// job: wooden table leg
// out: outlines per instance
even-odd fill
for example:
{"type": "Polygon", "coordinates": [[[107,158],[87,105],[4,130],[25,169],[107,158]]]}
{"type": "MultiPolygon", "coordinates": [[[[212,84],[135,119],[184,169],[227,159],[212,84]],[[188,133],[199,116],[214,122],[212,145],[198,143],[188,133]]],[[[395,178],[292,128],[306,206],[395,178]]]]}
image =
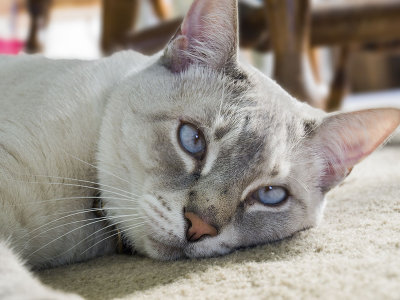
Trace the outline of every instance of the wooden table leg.
{"type": "Polygon", "coordinates": [[[151,55],[163,49],[182,23],[183,18],[179,17],[174,19],[162,22],[163,24],[141,30],[141,31],[128,36],[124,41],[122,46],[126,49],[132,49],[139,52],[147,55],[151,55]]]}
{"type": "Polygon", "coordinates": [[[150,2],[157,17],[161,20],[166,20],[171,14],[171,8],[166,1],[162,0],[151,0],[150,2]]]}
{"type": "Polygon", "coordinates": [[[36,53],[40,51],[42,47],[38,38],[39,31],[46,25],[48,21],[49,13],[52,2],[52,0],[26,0],[27,9],[30,17],[30,24],[28,36],[25,45],[25,51],[29,53],[36,53]]]}
{"type": "Polygon", "coordinates": [[[316,81],[314,75],[310,62],[310,53],[311,13],[310,0],[264,0],[266,8],[267,19],[272,48],[274,53],[275,60],[274,71],[274,77],[291,95],[316,107],[323,107],[323,100],[326,96],[316,81]]]}
{"type": "Polygon", "coordinates": [[[349,90],[349,66],[350,46],[341,46],[337,64],[334,71],[334,76],[330,85],[330,89],[329,94],[326,100],[326,105],[325,110],[329,112],[338,110],[341,108],[342,102],[349,90]]]}
{"type": "Polygon", "coordinates": [[[102,0],[102,27],[101,46],[104,53],[108,55],[121,47],[121,43],[125,38],[133,29],[137,21],[139,4],[140,0],[102,0]]]}
{"type": "MultiPolygon", "coordinates": [[[[140,0],[103,0],[102,5],[102,22],[103,26],[102,29],[101,46],[104,53],[109,54],[118,50],[129,48],[135,48],[135,42],[140,42],[142,35],[133,39],[130,38],[134,30],[138,16],[140,0]]],[[[164,0],[150,0],[150,4],[152,5],[154,12],[160,20],[165,20],[171,15],[171,9],[164,0]]],[[[141,44],[136,49],[142,49],[141,44]]],[[[168,31],[170,30],[168,26],[168,31]]]]}

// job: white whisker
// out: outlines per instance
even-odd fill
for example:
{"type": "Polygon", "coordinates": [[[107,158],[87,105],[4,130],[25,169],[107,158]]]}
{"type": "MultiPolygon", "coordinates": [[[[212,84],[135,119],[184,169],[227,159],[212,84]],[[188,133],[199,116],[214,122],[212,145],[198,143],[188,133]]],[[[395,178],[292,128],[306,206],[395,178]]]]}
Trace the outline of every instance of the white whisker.
{"type": "MultiPolygon", "coordinates": [[[[53,214],[41,215],[41,217],[47,217],[56,216],[62,214],[82,213],[89,212],[93,212],[107,210],[107,211],[114,210],[136,210],[136,208],[132,207],[108,207],[106,208],[90,208],[84,209],[86,208],[78,209],[73,211],[61,212],[63,211],[59,212],[53,214]]],[[[68,217],[72,215],[70,215],[65,216],[68,217]]],[[[51,223],[47,223],[47,225],[49,224],[51,223]]]]}
{"type": "MultiPolygon", "coordinates": [[[[117,235],[121,233],[119,232],[118,232],[114,234],[103,239],[102,239],[91,246],[81,253],[82,254],[86,253],[88,251],[92,248],[96,246],[98,244],[102,242],[107,239],[117,235]]],[[[140,226],[146,222],[140,222],[142,223],[138,223],[123,229],[122,228],[118,228],[123,232],[125,232],[125,230],[129,230],[140,226]]]]}
{"type": "MultiPolygon", "coordinates": [[[[130,214],[128,215],[120,215],[116,217],[112,216],[102,217],[96,217],[88,219],[72,221],[72,222],[61,224],[57,226],[51,228],[39,233],[32,237],[27,240],[24,245],[33,240],[37,237],[46,233],[52,230],[65,226],[83,222],[96,220],[88,224],[85,224],[77,228],[75,228],[62,235],[46,244],[32,253],[29,257],[36,252],[42,249],[48,245],[69,234],[87,226],[103,221],[106,221],[112,219],[116,219],[122,217],[137,217],[134,219],[140,219],[144,218],[135,214],[130,214]]],[[[75,215],[79,214],[80,213],[76,213],[68,216],[65,216],[52,221],[37,228],[33,231],[28,234],[30,234],[50,224],[62,219],[75,215]]]]}
{"type": "Polygon", "coordinates": [[[309,192],[309,190],[307,185],[303,182],[297,178],[293,177],[294,176],[287,175],[287,177],[292,179],[298,183],[308,194],[309,192]]]}
{"type": "MultiPolygon", "coordinates": [[[[116,231],[120,230],[114,226],[120,224],[124,221],[120,221],[118,222],[113,222],[113,223],[101,228],[83,239],[78,243],[73,246],[61,254],[59,255],[62,255],[75,248],[86,240],[100,232],[107,229],[111,227],[115,227],[114,229],[110,230],[111,232],[116,231]]],[[[99,237],[100,237],[109,233],[111,233],[108,231],[105,232],[99,235],[99,237]]],[[[102,239],[100,242],[103,241],[102,239]]]]}
{"type": "MultiPolygon", "coordinates": [[[[8,172],[7,173],[0,171],[2,173],[7,176],[9,174],[20,176],[33,177],[41,177],[46,178],[59,179],[75,181],[79,182],[88,183],[96,185],[100,185],[100,183],[91,181],[73,178],[57,176],[53,176],[36,174],[23,174],[8,172]]],[[[115,187],[109,185],[101,184],[101,186],[107,187],[118,191],[126,193],[131,196],[138,196],[138,195],[128,191],[115,187]]],[[[101,190],[112,192],[104,189],[101,190]]]]}
{"type": "Polygon", "coordinates": [[[124,199],[129,199],[127,195],[124,195],[116,192],[103,189],[90,186],[81,185],[77,184],[68,183],[50,182],[29,181],[25,181],[9,178],[5,180],[7,180],[24,183],[35,184],[40,184],[59,185],[69,186],[80,187],[94,190],[107,192],[126,198],[124,199]]]}
{"type": "Polygon", "coordinates": [[[122,178],[114,174],[113,173],[106,170],[101,169],[98,167],[79,158],[73,155],[68,153],[63,149],[61,149],[64,153],[75,159],[79,161],[96,169],[108,174],[118,179],[127,183],[131,183],[125,179],[122,178]]]}
{"type": "MultiPolygon", "coordinates": [[[[89,224],[85,224],[83,225],[73,229],[51,241],[42,246],[28,255],[27,258],[31,257],[31,256],[44,248],[60,239],[69,234],[83,228],[105,220],[110,219],[110,217],[105,218],[101,217],[100,218],[96,218],[96,221],[90,222],[89,224]]],[[[132,215],[121,215],[117,217],[114,218],[124,217],[128,217],[132,215]]],[[[81,220],[84,221],[88,221],[86,220],[81,220]]]]}
{"type": "MultiPolygon", "coordinates": [[[[49,199],[45,200],[31,201],[24,202],[23,204],[38,204],[49,202],[54,202],[66,200],[75,200],[90,199],[94,200],[95,199],[101,199],[114,200],[118,200],[126,202],[134,202],[137,200],[133,198],[132,199],[126,198],[113,197],[95,196],[89,196],[85,197],[81,196],[83,197],[68,197],[49,199]]],[[[12,206],[17,206],[22,205],[21,203],[17,204],[6,204],[12,206]]]]}

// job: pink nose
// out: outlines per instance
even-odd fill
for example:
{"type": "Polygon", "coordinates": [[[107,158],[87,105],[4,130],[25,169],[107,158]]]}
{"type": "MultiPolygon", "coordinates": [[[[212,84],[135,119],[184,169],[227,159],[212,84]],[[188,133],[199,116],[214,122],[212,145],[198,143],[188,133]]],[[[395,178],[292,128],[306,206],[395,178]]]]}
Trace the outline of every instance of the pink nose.
{"type": "Polygon", "coordinates": [[[202,219],[195,214],[190,212],[187,212],[183,215],[190,221],[191,225],[188,230],[186,236],[187,234],[187,239],[192,242],[196,241],[205,235],[216,236],[217,232],[216,228],[203,221],[202,219]]]}

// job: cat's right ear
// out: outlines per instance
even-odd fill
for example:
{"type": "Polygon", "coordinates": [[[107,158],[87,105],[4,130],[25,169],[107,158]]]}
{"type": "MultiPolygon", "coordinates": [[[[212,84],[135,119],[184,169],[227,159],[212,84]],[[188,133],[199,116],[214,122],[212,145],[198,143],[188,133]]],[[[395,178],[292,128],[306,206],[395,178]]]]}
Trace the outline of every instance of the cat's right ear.
{"type": "Polygon", "coordinates": [[[323,163],[321,176],[319,184],[320,188],[325,193],[342,181],[349,173],[355,164],[359,162],[381,145],[393,132],[400,124],[400,110],[387,108],[383,109],[374,109],[345,113],[338,113],[328,116],[316,130],[312,142],[315,154],[321,158],[323,163]]]}
{"type": "Polygon", "coordinates": [[[207,66],[217,70],[222,70],[236,62],[238,49],[238,41],[237,0],[195,0],[186,16],[181,26],[166,48],[161,62],[174,73],[178,73],[187,69],[191,64],[195,64],[207,66]]]}

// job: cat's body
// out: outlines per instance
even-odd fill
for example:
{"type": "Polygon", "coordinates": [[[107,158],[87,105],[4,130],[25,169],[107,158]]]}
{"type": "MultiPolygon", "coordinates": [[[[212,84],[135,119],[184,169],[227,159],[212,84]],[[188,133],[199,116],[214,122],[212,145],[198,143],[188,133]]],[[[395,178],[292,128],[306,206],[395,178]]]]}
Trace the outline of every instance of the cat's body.
{"type": "MultiPolygon", "coordinates": [[[[95,62],[71,61],[51,61],[40,57],[0,58],[0,205],[0,252],[15,264],[15,274],[27,274],[8,248],[12,249],[31,265],[37,267],[52,266],[79,261],[114,252],[122,232],[125,244],[143,254],[159,259],[205,257],[226,254],[238,248],[278,240],[317,224],[322,214],[325,193],[344,179],[354,165],[383,142],[400,123],[400,110],[388,109],[329,115],[296,101],[275,83],[251,67],[237,63],[236,1],[196,0],[181,28],[163,53],[149,58],[130,52],[121,53],[95,62]],[[100,199],[103,208],[94,208],[94,199],[100,199]],[[94,215],[99,209],[105,214],[105,218],[94,215]]],[[[7,283],[0,281],[0,295],[12,291],[18,280],[7,283]]],[[[12,266],[3,267],[0,260],[0,279],[5,278],[12,266]]],[[[38,287],[39,295],[45,295],[49,291],[38,287]]],[[[37,282],[27,280],[28,284],[38,286],[37,282]]]]}
{"type": "Polygon", "coordinates": [[[98,61],[59,61],[49,60],[39,56],[0,57],[0,67],[1,73],[0,88],[2,92],[0,118],[0,179],[0,197],[3,208],[0,212],[1,225],[0,234],[2,238],[9,238],[15,248],[21,251],[22,257],[27,258],[29,263],[36,266],[71,262],[110,252],[110,249],[102,244],[81,255],[88,247],[87,243],[83,243],[73,251],[68,251],[61,255],[66,250],[65,245],[69,243],[75,244],[91,233],[99,229],[104,223],[98,222],[71,233],[38,251],[44,245],[65,233],[84,224],[81,220],[95,217],[94,213],[78,214],[54,223],[54,220],[75,211],[93,208],[93,199],[73,199],[77,197],[94,196],[98,190],[73,185],[94,186],[94,184],[64,179],[71,178],[97,182],[97,173],[94,168],[77,160],[76,157],[88,163],[94,164],[100,128],[108,99],[113,87],[129,72],[135,72],[135,61],[145,63],[148,59],[132,52],[128,52],[98,61]],[[57,198],[72,198],[58,201],[44,201],[57,198]],[[78,222],[67,226],[59,226],[73,221],[78,222]],[[133,61],[131,65],[125,64],[126,60],[133,61]],[[63,182],[70,185],[57,184],[63,182]],[[56,228],[49,231],[49,227],[56,228]],[[55,257],[55,261],[48,260],[55,257]]]}
{"type": "MultiPolygon", "coordinates": [[[[39,267],[75,262],[115,251],[115,238],[96,244],[106,236],[104,230],[87,240],[83,239],[108,224],[98,219],[91,222],[84,222],[97,217],[93,209],[93,201],[99,193],[95,184],[101,176],[93,165],[97,165],[95,155],[102,144],[99,140],[102,123],[117,121],[122,115],[109,113],[106,119],[106,110],[117,86],[124,87],[124,82],[137,75],[141,69],[156,59],[143,56],[133,52],[122,52],[98,61],[55,61],[36,56],[23,56],[18,58],[0,57],[0,66],[5,78],[1,83],[0,89],[4,91],[0,121],[1,129],[1,199],[5,209],[0,212],[2,222],[7,226],[0,227],[1,238],[10,240],[12,244],[31,265],[39,267]],[[20,74],[29,78],[28,83],[20,74]],[[86,213],[73,213],[86,210],[86,213]],[[89,251],[83,252],[94,245],[89,251]]],[[[271,103],[278,101],[286,107],[285,112],[271,111],[271,115],[275,114],[288,120],[297,115],[313,120],[323,114],[288,97],[283,99],[271,92],[271,103]]],[[[112,169],[103,173],[105,184],[103,195],[109,191],[109,198],[132,196],[122,191],[128,191],[136,194],[142,191],[135,185],[133,190],[123,181],[109,174],[121,174],[118,170],[112,169]]],[[[204,90],[215,85],[209,94],[220,93],[218,85],[223,86],[228,79],[215,74],[203,74],[196,70],[186,77],[197,77],[204,90]]],[[[117,166],[120,158],[108,154],[117,150],[107,150],[99,155],[106,163],[105,167],[99,164],[100,170],[104,170],[109,166],[117,166]]],[[[164,122],[166,117],[173,119],[171,111],[163,115],[159,112],[151,122],[164,122]]],[[[146,182],[142,174],[137,174],[130,180],[141,187],[146,182]]],[[[148,113],[159,111],[160,103],[147,103],[148,113]]],[[[152,158],[136,159],[142,163],[148,162],[146,166],[135,167],[140,171],[144,168],[151,168],[152,158]]],[[[287,142],[279,143],[280,136],[274,141],[271,133],[270,141],[277,147],[288,148],[287,142]]],[[[215,122],[206,115],[200,116],[209,128],[215,127],[215,122]]],[[[103,147],[120,146],[115,135],[106,135],[114,140],[103,147]]],[[[285,164],[282,158],[270,157],[270,165],[285,164]]],[[[285,93],[271,81],[265,89],[285,93]]],[[[245,140],[260,148],[260,137],[254,140],[246,135],[245,140]]],[[[255,156],[245,146],[237,154],[255,156]]],[[[247,159],[238,172],[244,173],[252,160],[247,159]]],[[[235,130],[241,119],[233,119],[229,129],[235,130]]],[[[228,160],[224,165],[231,174],[231,181],[235,176],[235,170],[229,167],[228,160]]],[[[119,206],[136,207],[128,201],[119,201],[119,206]]],[[[200,85],[189,85],[194,91],[184,91],[189,94],[194,94],[200,85]]],[[[160,93],[172,88],[162,83],[161,79],[158,86],[164,85],[160,93]]],[[[313,221],[304,223],[303,229],[314,225],[313,221]]],[[[215,105],[214,110],[224,107],[222,102],[215,105]]],[[[140,103],[131,104],[143,107],[143,99],[139,98],[140,103]]],[[[136,145],[141,138],[131,136],[136,145]]],[[[132,147],[130,151],[140,153],[140,149],[132,147]]],[[[163,74],[153,74],[147,75],[162,78],[163,74]]],[[[177,122],[181,113],[175,109],[177,122]]],[[[116,103],[111,110],[118,110],[116,103]]],[[[304,130],[293,126],[292,130],[304,130]]],[[[138,131],[134,130],[143,135],[143,129],[138,131]]],[[[154,86],[154,81],[146,81],[154,86]]],[[[238,164],[234,159],[231,164],[238,164]]],[[[109,215],[115,214],[111,209],[109,215]]],[[[107,124],[102,127],[107,130],[107,124]]],[[[295,160],[295,154],[290,158],[295,160]]]]}

